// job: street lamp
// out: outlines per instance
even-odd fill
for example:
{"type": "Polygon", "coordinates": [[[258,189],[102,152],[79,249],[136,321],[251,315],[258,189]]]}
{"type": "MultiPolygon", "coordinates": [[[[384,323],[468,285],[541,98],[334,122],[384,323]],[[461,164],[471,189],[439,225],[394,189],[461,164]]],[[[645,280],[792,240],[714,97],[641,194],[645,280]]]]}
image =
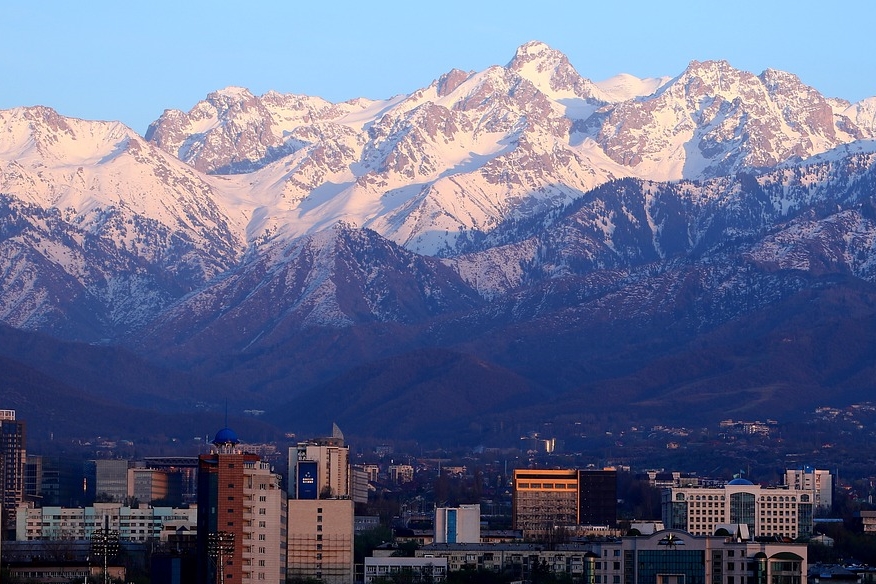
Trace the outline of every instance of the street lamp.
{"type": "Polygon", "coordinates": [[[213,532],[208,534],[208,553],[216,562],[218,581],[219,584],[224,584],[225,578],[225,558],[234,553],[234,533],[221,531],[219,532],[213,532]]]}
{"type": "Polygon", "coordinates": [[[93,532],[91,540],[91,545],[92,555],[103,556],[104,584],[109,584],[108,567],[108,557],[117,555],[119,551],[119,532],[107,529],[98,529],[93,532]]]}

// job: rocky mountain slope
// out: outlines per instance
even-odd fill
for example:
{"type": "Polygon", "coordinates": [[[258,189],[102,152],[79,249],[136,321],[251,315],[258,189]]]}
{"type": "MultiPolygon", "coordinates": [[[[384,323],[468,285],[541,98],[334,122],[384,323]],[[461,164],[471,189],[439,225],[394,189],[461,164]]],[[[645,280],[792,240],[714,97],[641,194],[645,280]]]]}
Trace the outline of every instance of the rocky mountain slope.
{"type": "MultiPolygon", "coordinates": [[[[642,80],[623,75],[597,84],[581,76],[563,55],[535,41],[520,47],[508,65],[479,72],[448,71],[427,88],[383,101],[355,100],[336,105],[314,97],[269,93],[259,97],[240,87],[218,90],[187,112],[167,110],[142,138],[120,124],[69,119],[42,107],[0,111],[0,321],[19,330],[45,333],[61,339],[125,347],[156,363],[191,374],[185,393],[210,396],[209,386],[232,388],[235,408],[277,408],[281,426],[304,395],[328,416],[346,395],[378,419],[428,393],[440,397],[424,402],[457,418],[456,432],[480,416],[561,415],[563,401],[582,403],[608,386],[627,403],[646,403],[640,388],[658,386],[667,396],[702,383],[666,372],[687,359],[712,365],[688,368],[743,392],[765,370],[752,365],[746,343],[769,345],[810,333],[787,306],[808,313],[820,306],[864,347],[871,341],[842,311],[842,297],[859,319],[870,319],[876,274],[876,108],[872,99],[853,104],[820,95],[789,73],[768,70],[759,75],[733,69],[727,62],[693,62],[678,77],[642,80]],[[721,367],[728,351],[739,353],[757,375],[734,378],[721,367]],[[764,324],[772,310],[786,318],[764,324]]],[[[869,389],[866,363],[854,362],[840,385],[829,373],[812,375],[816,386],[850,396],[869,389]]],[[[1,356],[51,375],[51,368],[9,348],[1,356]]],[[[717,394],[706,400],[714,410],[726,399],[717,394]]],[[[342,410],[353,428],[356,408],[342,410]]]]}

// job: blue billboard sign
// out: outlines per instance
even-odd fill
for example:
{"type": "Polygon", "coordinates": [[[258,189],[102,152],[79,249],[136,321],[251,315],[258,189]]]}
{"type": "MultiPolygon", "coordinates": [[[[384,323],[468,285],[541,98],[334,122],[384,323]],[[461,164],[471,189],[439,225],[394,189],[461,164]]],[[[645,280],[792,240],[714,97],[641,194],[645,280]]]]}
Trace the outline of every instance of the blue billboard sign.
{"type": "Polygon", "coordinates": [[[297,486],[298,499],[318,499],[318,463],[315,461],[298,461],[297,486]]]}

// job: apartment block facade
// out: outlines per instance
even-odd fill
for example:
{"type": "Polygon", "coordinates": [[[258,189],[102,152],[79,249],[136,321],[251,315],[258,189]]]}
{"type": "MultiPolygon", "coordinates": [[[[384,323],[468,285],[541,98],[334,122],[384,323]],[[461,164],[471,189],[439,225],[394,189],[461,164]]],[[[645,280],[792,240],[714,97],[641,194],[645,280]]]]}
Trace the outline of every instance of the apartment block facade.
{"type": "Polygon", "coordinates": [[[139,542],[166,540],[167,531],[172,525],[174,529],[184,527],[191,532],[197,528],[197,512],[195,508],[187,509],[142,506],[138,508],[133,508],[116,503],[96,503],[92,506],[81,508],[73,508],[50,506],[35,508],[25,505],[19,506],[16,516],[16,540],[21,541],[44,540],[81,540],[90,539],[96,530],[107,529],[118,533],[120,541],[139,542]]]}
{"type": "Polygon", "coordinates": [[[290,578],[314,578],[326,584],[352,584],[354,576],[353,554],[354,550],[354,502],[349,498],[342,499],[290,499],[288,503],[287,572],[290,578]]]}

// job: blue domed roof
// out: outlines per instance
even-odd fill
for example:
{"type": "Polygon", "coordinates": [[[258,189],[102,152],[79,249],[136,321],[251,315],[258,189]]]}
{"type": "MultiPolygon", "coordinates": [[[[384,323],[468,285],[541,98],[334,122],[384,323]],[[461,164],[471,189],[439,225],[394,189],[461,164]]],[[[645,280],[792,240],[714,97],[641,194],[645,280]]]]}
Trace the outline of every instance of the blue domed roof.
{"type": "Polygon", "coordinates": [[[753,485],[754,483],[746,479],[742,478],[737,478],[730,481],[729,481],[728,485],[753,485]]]}
{"type": "Polygon", "coordinates": [[[235,445],[239,443],[239,440],[235,432],[229,428],[223,428],[217,432],[213,442],[214,445],[229,444],[235,445]]]}

